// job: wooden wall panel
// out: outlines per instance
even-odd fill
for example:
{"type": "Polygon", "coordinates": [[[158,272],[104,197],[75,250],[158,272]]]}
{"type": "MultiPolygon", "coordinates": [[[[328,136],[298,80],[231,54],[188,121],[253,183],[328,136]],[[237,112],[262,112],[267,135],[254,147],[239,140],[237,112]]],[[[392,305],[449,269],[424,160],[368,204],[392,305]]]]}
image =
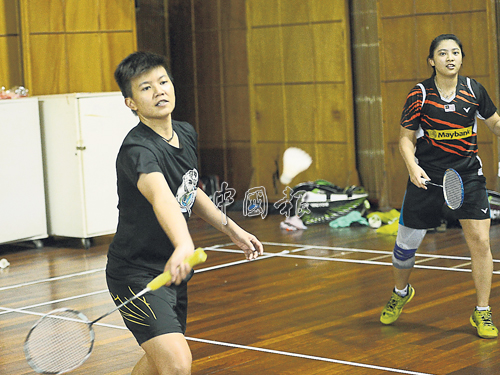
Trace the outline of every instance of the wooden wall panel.
{"type": "MultiPolygon", "coordinates": [[[[313,156],[313,164],[308,171],[297,176],[290,185],[309,180],[325,179],[337,184],[360,184],[356,169],[354,133],[353,106],[348,5],[348,1],[321,2],[317,1],[280,0],[267,2],[257,1],[247,1],[249,78],[251,87],[251,109],[253,133],[253,165],[255,172],[253,183],[270,189],[275,167],[268,167],[261,163],[275,163],[277,159],[282,170],[282,155],[276,156],[275,151],[283,152],[287,147],[294,146],[304,149],[313,156]],[[270,142],[279,142],[272,148],[273,152],[265,152],[269,147],[262,144],[270,142]],[[261,150],[266,153],[266,158],[259,154],[261,150]],[[335,165],[340,165],[342,170],[335,169],[335,165]],[[342,150],[343,154],[337,154],[337,150],[342,150]]],[[[271,195],[270,200],[281,196],[271,195]]]]}
{"type": "Polygon", "coordinates": [[[248,82],[248,72],[247,63],[248,59],[246,45],[246,30],[242,29],[224,30],[223,28],[222,33],[223,67],[224,65],[223,73],[223,77],[225,85],[242,85],[247,86],[248,82]]]}
{"type": "Polygon", "coordinates": [[[49,95],[69,92],[69,80],[66,49],[66,39],[64,34],[35,34],[30,39],[30,62],[32,69],[32,74],[28,81],[25,76],[26,85],[31,94],[37,95],[41,93],[49,95]]]}
{"type": "Polygon", "coordinates": [[[294,84],[285,86],[286,107],[285,114],[286,118],[285,123],[287,127],[287,138],[289,142],[313,143],[316,139],[315,130],[316,120],[315,116],[316,100],[316,96],[315,85],[307,84],[294,84]]]}
{"type": "Polygon", "coordinates": [[[17,5],[16,1],[10,0],[0,0],[0,35],[15,35],[19,34],[19,26],[18,22],[19,14],[17,5]]]}
{"type": "Polygon", "coordinates": [[[414,7],[415,13],[420,14],[426,14],[435,13],[448,12],[450,6],[449,1],[422,0],[414,1],[414,7]]]}
{"type": "Polygon", "coordinates": [[[22,64],[20,53],[20,49],[19,36],[15,35],[0,35],[0,86],[9,89],[15,86],[23,85],[22,73],[20,68],[22,64]]]}
{"type": "Polygon", "coordinates": [[[19,20],[19,11],[17,2],[12,0],[0,0],[0,87],[6,87],[8,90],[14,86],[23,85],[22,66],[19,20]]]}
{"type": "Polygon", "coordinates": [[[249,97],[248,87],[241,85],[234,85],[225,87],[225,121],[227,125],[227,139],[231,141],[249,141],[251,137],[249,97]]]}
{"type": "Polygon", "coordinates": [[[352,146],[347,143],[318,143],[315,145],[316,153],[311,155],[315,158],[315,167],[316,171],[313,170],[305,172],[306,181],[316,179],[320,176],[324,176],[324,171],[332,171],[333,178],[329,177],[325,178],[339,186],[344,187],[352,185],[354,181],[359,181],[359,178],[355,169],[348,167],[352,162],[351,158],[352,146]],[[311,175],[312,171],[316,174],[311,175]]]}
{"type": "Polygon", "coordinates": [[[479,10],[483,11],[487,10],[487,5],[485,1],[483,0],[455,0],[450,4],[452,11],[456,12],[465,11],[474,11],[479,10]]]}
{"type": "Polygon", "coordinates": [[[250,74],[254,83],[257,84],[281,83],[283,79],[284,73],[282,62],[281,34],[279,28],[255,28],[252,32],[252,39],[253,47],[248,49],[248,59],[252,62],[252,66],[250,74]]]}
{"type": "Polygon", "coordinates": [[[219,21],[219,17],[218,0],[194,0],[193,8],[194,14],[194,18],[196,21],[196,30],[199,31],[212,30],[216,30],[220,28],[219,21]]]}
{"type": "Polygon", "coordinates": [[[255,116],[254,133],[254,138],[256,142],[285,142],[285,120],[284,93],[281,85],[266,85],[264,86],[258,86],[254,88],[253,106],[251,114],[255,116]]]}
{"type": "MultiPolygon", "coordinates": [[[[280,48],[283,50],[283,58],[281,62],[283,66],[284,78],[283,83],[312,82],[314,79],[314,67],[313,50],[313,46],[312,31],[308,24],[304,25],[292,26],[283,26],[281,29],[282,36],[280,48]]],[[[266,56],[263,61],[267,61],[266,56]]]]}
{"type": "Polygon", "coordinates": [[[101,50],[100,35],[96,33],[88,34],[77,33],[66,35],[68,68],[69,86],[69,92],[97,92],[102,91],[103,87],[102,76],[103,76],[101,59],[97,58],[89,58],[89,56],[101,56],[101,50]]]}
{"type": "Polygon", "coordinates": [[[131,0],[20,0],[22,27],[22,41],[24,80],[26,86],[32,95],[54,94],[72,92],[86,92],[115,91],[119,89],[114,81],[113,74],[116,65],[127,55],[136,50],[135,2],[131,0]]]}
{"type": "Polygon", "coordinates": [[[381,70],[381,79],[389,81],[400,80],[404,80],[413,77],[417,69],[419,59],[417,55],[417,41],[414,37],[415,33],[414,25],[405,18],[387,18],[380,26],[380,32],[383,37],[383,48],[380,52],[382,61],[381,70]],[[393,31],[398,29],[398,33],[393,31]]]}
{"type": "MultiPolygon", "coordinates": [[[[380,61],[377,13],[377,2],[373,0],[353,0],[351,4],[352,59],[355,105],[356,149],[357,163],[362,185],[368,191],[370,200],[381,208],[385,208],[387,200],[387,190],[385,186],[384,141],[385,136],[382,125],[382,108],[379,61],[380,61]]],[[[394,6],[398,6],[399,2],[393,2],[394,6]]],[[[410,59],[405,58],[405,62],[410,59]]]]}
{"type": "Polygon", "coordinates": [[[172,70],[178,101],[174,115],[178,119],[192,122],[199,134],[200,174],[204,176],[216,174],[221,182],[227,182],[231,188],[235,188],[240,199],[243,199],[245,191],[249,188],[252,172],[252,161],[250,155],[251,132],[250,123],[250,99],[248,81],[247,41],[245,0],[168,0],[169,19],[176,19],[170,23],[170,38],[172,70]]]}
{"type": "Polygon", "coordinates": [[[64,0],[65,8],[64,6],[65,28],[65,32],[95,32],[99,30],[99,2],[102,0],[64,0]]]}
{"type": "Polygon", "coordinates": [[[386,17],[390,17],[406,15],[412,14],[414,11],[414,5],[413,1],[405,1],[383,0],[378,0],[378,12],[386,17]]]}
{"type": "Polygon", "coordinates": [[[412,40],[415,39],[415,60],[417,64],[417,70],[411,75],[407,76],[407,78],[414,77],[419,79],[428,78],[430,75],[430,71],[427,62],[427,58],[431,41],[438,35],[445,33],[455,32],[452,20],[452,16],[449,14],[428,14],[423,15],[418,15],[409,19],[410,25],[414,24],[412,40]],[[414,37],[418,34],[418,38],[414,37]]]}
{"type": "Polygon", "coordinates": [[[100,54],[100,60],[101,65],[100,70],[102,76],[101,80],[102,84],[102,91],[108,92],[109,91],[118,91],[119,89],[114,79],[114,72],[121,60],[133,51],[137,49],[135,38],[131,38],[130,32],[117,32],[115,33],[102,33],[100,36],[101,49],[100,54]]]}
{"type": "Polygon", "coordinates": [[[108,31],[131,30],[135,29],[135,11],[134,7],[128,6],[123,6],[123,0],[108,0],[104,1],[99,1],[99,29],[102,31],[108,31]]]}
{"type": "Polygon", "coordinates": [[[280,13],[280,23],[284,25],[290,24],[305,23],[309,22],[310,18],[310,10],[309,12],[310,3],[306,1],[300,0],[281,0],[279,4],[281,12],[280,13]]]}
{"type": "Polygon", "coordinates": [[[280,4],[281,0],[253,0],[250,2],[246,1],[247,13],[248,13],[247,18],[248,25],[252,25],[254,27],[276,25],[281,22],[280,8],[280,4]]]}
{"type": "Polygon", "coordinates": [[[345,6],[344,0],[332,0],[328,1],[320,0],[309,0],[310,8],[310,22],[318,22],[336,20],[342,20],[345,16],[346,7],[345,6]]]}
{"type": "Polygon", "coordinates": [[[236,190],[235,200],[244,200],[246,191],[251,187],[252,168],[250,162],[252,157],[250,144],[247,140],[243,142],[228,142],[227,151],[227,157],[229,161],[226,174],[227,174],[228,185],[236,190]]]}
{"type": "Polygon", "coordinates": [[[316,116],[314,123],[315,131],[315,140],[319,142],[336,142],[347,143],[349,139],[349,135],[350,129],[345,125],[350,115],[346,112],[350,109],[344,107],[346,89],[344,84],[328,83],[324,83],[315,85],[315,102],[314,104],[316,116]]]}
{"type": "Polygon", "coordinates": [[[221,74],[220,63],[221,53],[219,43],[219,32],[215,30],[199,32],[195,33],[196,43],[196,51],[195,51],[197,58],[196,70],[197,82],[198,85],[211,85],[215,84],[219,85],[221,81],[220,72],[221,74]]]}
{"type": "Polygon", "coordinates": [[[346,55],[351,50],[348,47],[349,41],[346,40],[346,35],[343,23],[320,23],[311,25],[313,36],[314,68],[314,80],[318,82],[343,82],[346,77],[346,55]]]}
{"type": "Polygon", "coordinates": [[[458,26],[454,27],[455,33],[459,36],[464,46],[464,50],[466,55],[463,61],[462,75],[470,75],[486,86],[489,82],[490,66],[491,61],[498,58],[490,55],[495,52],[490,50],[489,42],[485,35],[485,29],[476,25],[487,25],[488,23],[486,12],[476,12],[474,13],[464,13],[453,15],[452,20],[453,24],[458,26]],[[487,80],[483,79],[484,76],[487,80]]]}
{"type": "Polygon", "coordinates": [[[224,141],[224,130],[222,120],[223,115],[222,108],[221,87],[214,85],[198,86],[198,95],[204,99],[199,101],[199,141],[202,145],[206,144],[213,148],[215,144],[221,148],[224,141]]]}
{"type": "Polygon", "coordinates": [[[27,25],[23,25],[23,28],[27,26],[31,33],[64,32],[65,28],[64,26],[65,18],[64,20],[65,9],[63,0],[31,0],[25,3],[27,7],[25,12],[27,19],[27,25]]]}
{"type": "Polygon", "coordinates": [[[277,174],[283,153],[285,150],[283,147],[283,143],[273,142],[269,142],[265,143],[258,143],[252,151],[253,166],[259,166],[254,169],[254,175],[252,176],[251,187],[264,186],[269,197],[281,197],[284,188],[279,181],[277,174]],[[259,173],[260,177],[257,181],[255,174],[259,173]]]}

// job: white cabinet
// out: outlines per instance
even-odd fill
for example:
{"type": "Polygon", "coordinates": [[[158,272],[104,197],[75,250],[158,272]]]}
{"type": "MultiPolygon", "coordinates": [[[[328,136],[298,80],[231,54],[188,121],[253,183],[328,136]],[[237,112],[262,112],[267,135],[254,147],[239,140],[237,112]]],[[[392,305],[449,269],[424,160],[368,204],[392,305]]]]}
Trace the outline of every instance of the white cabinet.
{"type": "Polygon", "coordinates": [[[40,128],[38,102],[36,98],[23,98],[19,99],[0,100],[0,243],[35,240],[48,237],[46,216],[40,128]]]}
{"type": "Polygon", "coordinates": [[[39,96],[40,108],[40,120],[42,128],[42,139],[47,197],[48,230],[50,235],[80,238],[84,240],[96,236],[115,233],[118,220],[115,160],[121,144],[128,131],[140,121],[125,105],[123,97],[118,91],[111,93],[86,93],[39,96]]]}

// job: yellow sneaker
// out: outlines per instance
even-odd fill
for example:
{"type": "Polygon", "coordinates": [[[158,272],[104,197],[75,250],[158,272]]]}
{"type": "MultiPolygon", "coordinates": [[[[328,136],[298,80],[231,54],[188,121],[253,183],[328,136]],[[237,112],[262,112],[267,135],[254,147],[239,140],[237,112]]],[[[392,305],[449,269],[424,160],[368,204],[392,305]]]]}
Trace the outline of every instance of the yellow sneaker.
{"type": "Polygon", "coordinates": [[[498,338],[498,330],[495,326],[492,321],[491,312],[491,307],[486,311],[478,311],[476,308],[470,318],[470,322],[473,327],[477,328],[477,333],[479,337],[486,338],[498,338]]]}
{"type": "Polygon", "coordinates": [[[391,297],[391,298],[382,311],[380,318],[381,323],[386,324],[386,325],[391,324],[397,320],[401,313],[405,304],[411,301],[411,300],[415,294],[414,288],[410,285],[408,285],[408,294],[404,297],[399,296],[394,290],[391,297]]]}

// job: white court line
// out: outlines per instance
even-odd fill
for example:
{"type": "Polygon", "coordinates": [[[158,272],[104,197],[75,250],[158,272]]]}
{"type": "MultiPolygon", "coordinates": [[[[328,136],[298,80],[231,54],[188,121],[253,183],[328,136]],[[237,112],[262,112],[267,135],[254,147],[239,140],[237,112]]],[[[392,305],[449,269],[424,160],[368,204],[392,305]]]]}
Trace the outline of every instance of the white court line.
{"type": "MultiPolygon", "coordinates": [[[[293,250],[288,253],[271,253],[277,256],[287,258],[303,259],[308,260],[314,260],[336,262],[348,263],[363,264],[371,265],[392,266],[392,262],[383,262],[368,260],[361,260],[341,258],[318,257],[312,256],[306,256],[302,255],[292,254],[292,252],[300,251],[302,250],[293,250]]],[[[463,269],[448,267],[431,266],[427,266],[415,264],[414,268],[433,270],[453,271],[458,272],[472,272],[471,269],[463,269]]],[[[230,249],[214,249],[211,251],[228,252],[242,252],[242,251],[230,249]]],[[[500,271],[493,271],[493,274],[500,274],[500,271]]]]}
{"type": "Polygon", "coordinates": [[[433,375],[431,374],[411,371],[365,364],[334,359],[322,357],[301,354],[297,353],[274,350],[250,346],[222,342],[189,337],[186,337],[187,340],[203,343],[241,349],[250,350],[293,357],[339,364],[351,366],[360,367],[390,372],[414,375],[433,375]]]}
{"type": "MultiPolygon", "coordinates": [[[[249,350],[271,354],[282,355],[292,357],[312,360],[332,363],[350,366],[359,367],[404,374],[415,375],[433,375],[431,374],[411,371],[393,368],[379,366],[360,363],[340,360],[330,358],[308,355],[297,353],[281,351],[269,349],[224,342],[190,337],[185,336],[186,340],[208,344],[234,348],[249,350]]],[[[7,312],[16,312],[29,315],[43,316],[46,314],[22,310],[23,309],[13,309],[0,307],[0,309],[5,310],[7,312]]],[[[127,330],[127,327],[102,323],[96,323],[93,325],[123,330],[127,330]]]]}
{"type": "MultiPolygon", "coordinates": [[[[48,314],[46,313],[39,313],[30,311],[22,310],[28,307],[26,307],[22,309],[16,309],[1,307],[0,305],[0,309],[5,311],[1,312],[0,313],[0,314],[12,312],[15,312],[28,315],[33,315],[41,317],[42,317],[48,314]]],[[[93,324],[93,325],[106,327],[111,328],[127,330],[127,328],[125,327],[98,322],[93,324]]]]}
{"type": "MultiPolygon", "coordinates": [[[[254,260],[263,260],[272,257],[293,257],[301,259],[314,260],[335,261],[348,263],[352,263],[374,265],[391,266],[392,262],[379,262],[375,259],[382,259],[384,256],[372,258],[365,260],[358,260],[342,258],[321,257],[317,257],[302,255],[290,255],[293,253],[314,249],[334,250],[339,251],[368,253],[386,255],[392,255],[392,252],[385,251],[335,247],[306,245],[267,242],[263,242],[264,245],[284,246],[287,247],[291,246],[297,248],[290,250],[285,250],[279,253],[264,253],[265,255],[254,260]]],[[[76,273],[19,284],[4,287],[0,287],[0,291],[11,289],[70,278],[104,271],[105,267],[92,270],[76,273]]],[[[458,269],[454,267],[425,266],[418,264],[426,261],[430,259],[416,261],[415,267],[424,269],[454,271],[465,272],[471,272],[471,269],[458,269]]],[[[459,260],[471,261],[471,257],[464,257],[429,254],[418,254],[417,252],[416,256],[429,258],[459,260]]],[[[231,243],[218,245],[203,248],[206,250],[237,253],[243,253],[243,250],[229,249],[224,249],[225,246],[235,246],[231,243]]],[[[227,267],[242,264],[249,262],[247,259],[242,260],[211,267],[203,268],[194,272],[203,272],[227,267]]],[[[493,271],[493,274],[500,274],[500,271],[493,271]]],[[[494,259],[493,262],[500,262],[494,259]]]]}
{"type": "MultiPolygon", "coordinates": [[[[56,303],[64,302],[77,299],[95,295],[107,292],[109,292],[108,289],[104,289],[106,290],[102,290],[83,294],[64,298],[55,300],[48,301],[46,302],[33,305],[26,306],[18,309],[11,309],[13,311],[6,311],[0,312],[0,315],[6,314],[6,313],[14,311],[22,311],[26,309],[30,309],[34,308],[48,305],[56,303]]],[[[0,307],[1,309],[8,310],[9,308],[0,307]]]]}
{"type": "Polygon", "coordinates": [[[55,281],[74,277],[79,276],[90,274],[103,271],[106,269],[104,268],[97,268],[99,269],[95,269],[87,271],[60,276],[56,277],[48,278],[34,281],[21,284],[13,285],[12,286],[0,287],[0,291],[26,286],[33,285],[50,281],[55,281]]]}
{"type": "MultiPolygon", "coordinates": [[[[352,252],[366,253],[381,254],[385,254],[392,255],[392,251],[374,250],[369,249],[349,248],[328,246],[304,245],[287,243],[263,242],[261,243],[265,245],[276,246],[282,246],[286,247],[291,246],[304,248],[305,250],[316,249],[352,252]]],[[[457,256],[453,256],[436,254],[422,253],[416,253],[415,255],[418,257],[424,257],[444,259],[457,260],[471,260],[471,257],[457,256]]],[[[494,259],[493,258],[493,262],[500,263],[500,260],[494,259]]],[[[226,244],[225,246],[234,245],[232,244],[226,244]]]]}
{"type": "MultiPolygon", "coordinates": [[[[289,253],[289,251],[288,250],[284,250],[280,253],[268,253],[258,257],[258,258],[251,260],[250,261],[246,259],[223,264],[210,267],[203,268],[195,270],[195,273],[197,273],[209,271],[222,268],[228,267],[245,263],[258,261],[273,257],[280,256],[280,255],[289,253]]],[[[231,250],[229,251],[217,249],[204,249],[207,250],[217,251],[224,252],[236,252],[243,253],[243,251],[241,250],[231,250]]]]}

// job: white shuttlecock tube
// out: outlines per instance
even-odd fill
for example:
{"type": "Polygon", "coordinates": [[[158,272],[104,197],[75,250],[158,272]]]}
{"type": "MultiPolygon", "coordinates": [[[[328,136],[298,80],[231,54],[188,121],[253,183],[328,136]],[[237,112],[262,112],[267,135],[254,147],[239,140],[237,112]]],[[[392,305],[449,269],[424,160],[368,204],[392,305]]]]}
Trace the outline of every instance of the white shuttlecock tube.
{"type": "Polygon", "coordinates": [[[284,151],[283,160],[283,172],[280,178],[281,183],[285,185],[289,184],[295,176],[296,177],[300,173],[306,170],[310,166],[312,162],[312,157],[303,150],[295,147],[291,147],[284,151]]]}

